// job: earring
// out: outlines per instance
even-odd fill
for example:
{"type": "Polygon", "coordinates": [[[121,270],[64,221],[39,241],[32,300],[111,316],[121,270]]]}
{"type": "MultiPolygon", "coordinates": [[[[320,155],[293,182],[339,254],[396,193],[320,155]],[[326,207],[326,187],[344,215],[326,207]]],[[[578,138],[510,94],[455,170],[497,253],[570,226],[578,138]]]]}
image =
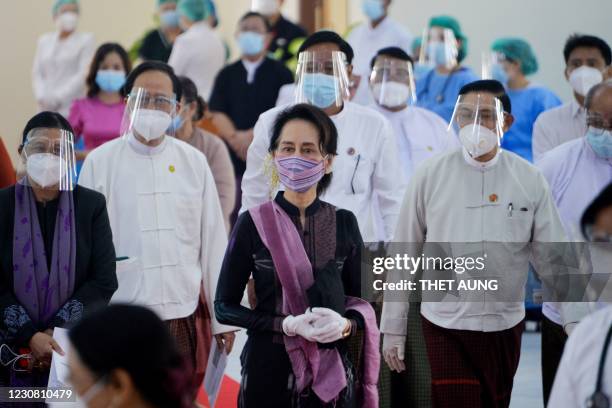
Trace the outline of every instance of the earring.
{"type": "Polygon", "coordinates": [[[264,160],[264,173],[266,177],[269,181],[269,188],[270,186],[269,194],[269,198],[273,199],[275,194],[278,189],[280,183],[280,179],[274,161],[272,154],[268,154],[264,160]]]}

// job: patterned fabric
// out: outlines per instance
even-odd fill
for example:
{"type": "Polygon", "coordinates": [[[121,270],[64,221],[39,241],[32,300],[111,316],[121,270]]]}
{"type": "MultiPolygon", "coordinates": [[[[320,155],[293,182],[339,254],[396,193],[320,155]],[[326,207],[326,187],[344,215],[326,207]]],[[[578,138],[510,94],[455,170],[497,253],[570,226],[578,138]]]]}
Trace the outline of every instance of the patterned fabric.
{"type": "Polygon", "coordinates": [[[179,351],[187,360],[191,370],[193,370],[196,365],[196,349],[197,345],[196,330],[196,323],[195,314],[184,318],[169,320],[165,321],[172,335],[175,339],[179,351]]]}
{"type": "Polygon", "coordinates": [[[81,320],[83,316],[84,310],[84,305],[79,301],[74,299],[69,301],[61,308],[57,314],[57,316],[66,323],[76,322],[81,320]]]}
{"type": "Polygon", "coordinates": [[[8,330],[5,332],[0,331],[0,343],[8,343],[15,336],[19,329],[29,322],[32,321],[31,320],[25,309],[20,305],[13,305],[6,308],[3,316],[4,322],[8,330]]]}

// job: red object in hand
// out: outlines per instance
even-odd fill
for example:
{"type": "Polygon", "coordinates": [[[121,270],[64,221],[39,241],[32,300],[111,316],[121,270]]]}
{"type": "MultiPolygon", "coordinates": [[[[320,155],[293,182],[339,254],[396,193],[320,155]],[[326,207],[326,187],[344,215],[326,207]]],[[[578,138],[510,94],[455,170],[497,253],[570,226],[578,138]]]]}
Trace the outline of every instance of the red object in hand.
{"type": "MultiPolygon", "coordinates": [[[[29,369],[30,367],[30,359],[22,358],[18,360],[18,367],[21,369],[29,369]]],[[[31,349],[27,348],[23,347],[25,348],[19,348],[18,350],[18,354],[21,355],[26,355],[31,353],[31,349]]]]}

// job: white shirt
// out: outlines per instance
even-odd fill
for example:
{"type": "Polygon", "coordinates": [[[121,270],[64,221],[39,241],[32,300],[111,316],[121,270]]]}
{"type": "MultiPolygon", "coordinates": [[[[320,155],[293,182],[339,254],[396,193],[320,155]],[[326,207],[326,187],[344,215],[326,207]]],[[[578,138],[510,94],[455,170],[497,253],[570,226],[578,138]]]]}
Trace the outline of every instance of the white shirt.
{"type": "MultiPolygon", "coordinates": [[[[334,159],[332,181],[327,191],[322,195],[321,199],[339,208],[350,210],[357,218],[365,242],[375,242],[377,236],[365,227],[371,220],[371,207],[373,199],[377,200],[382,216],[387,241],[391,238],[397,222],[404,182],[395,150],[395,143],[391,127],[384,117],[372,109],[346,101],[343,110],[331,118],[338,130],[337,155],[334,159]]],[[[277,116],[286,106],[274,108],[262,114],[254,127],[254,139],[248,150],[246,171],[242,180],[242,212],[263,203],[273,197],[273,192],[266,172],[268,153],[272,127],[277,116]]]]}
{"type": "Polygon", "coordinates": [[[215,31],[214,32],[206,22],[201,21],[194,24],[185,32],[176,38],[168,63],[174,70],[177,75],[189,77],[196,85],[199,94],[207,100],[210,96],[216,76],[223,67],[225,63],[226,52],[222,42],[215,31]]]}
{"type": "Polygon", "coordinates": [[[566,103],[560,106],[541,113],[538,117],[534,125],[532,146],[534,162],[538,162],[545,153],[562,144],[568,141],[584,136],[587,128],[586,123],[586,110],[582,107],[573,99],[570,103],[566,103]]]}
{"type": "MultiPolygon", "coordinates": [[[[561,361],[556,374],[548,406],[556,408],[587,408],[586,401],[592,395],[596,388],[597,377],[606,335],[612,323],[612,305],[585,318],[574,330],[566,343],[561,361]]],[[[612,344],[610,344],[603,372],[602,391],[612,400],[612,344]]]]}
{"type": "Polygon", "coordinates": [[[279,107],[295,103],[295,96],[296,86],[294,82],[290,84],[285,84],[280,88],[279,92],[275,106],[279,107]]]}
{"type": "Polygon", "coordinates": [[[373,101],[369,88],[369,77],[371,69],[371,61],[380,49],[388,47],[399,47],[411,55],[412,36],[406,28],[389,17],[385,17],[374,29],[369,21],[354,28],[350,33],[347,40],[353,49],[355,54],[353,62],[354,74],[361,77],[359,87],[352,101],[364,105],[370,105],[373,101]]]}
{"type": "MultiPolygon", "coordinates": [[[[117,257],[130,257],[117,265],[119,288],[111,301],[139,304],[151,308],[164,320],[188,317],[195,312],[202,281],[209,310],[214,317],[214,298],[218,276],[227,242],[224,222],[214,180],[204,155],[188,144],[171,137],[165,137],[161,145],[151,148],[140,143],[131,135],[114,140],[96,149],[87,156],[80,175],[79,184],[105,194],[117,257]]],[[[212,317],[213,335],[231,330],[220,324],[212,317]]]]}
{"type": "Polygon", "coordinates": [[[243,59],[241,61],[244,67],[247,72],[247,83],[250,84],[254,82],[256,72],[259,67],[263,62],[265,58],[262,58],[257,61],[253,62],[243,59]]]}
{"type": "MultiPolygon", "coordinates": [[[[448,243],[453,258],[464,256],[477,257],[487,255],[485,262],[487,276],[494,276],[506,285],[502,291],[513,296],[502,301],[485,300],[485,291],[464,292],[470,298],[467,302],[461,293],[461,300],[421,303],[421,314],[429,321],[444,328],[487,332],[500,331],[513,327],[525,317],[524,302],[519,300],[523,296],[530,260],[537,264],[544,261],[537,251],[514,251],[516,243],[565,241],[562,225],[544,177],[536,168],[515,154],[501,151],[491,163],[484,165],[469,164],[465,157],[465,150],[461,148],[432,158],[423,163],[412,177],[402,207],[394,242],[411,244],[408,249],[413,257],[430,256],[428,251],[436,251],[437,243],[448,243]],[[516,210],[509,214],[510,205],[516,210]],[[499,243],[514,243],[507,246],[499,243]]],[[[381,331],[389,334],[406,335],[409,304],[405,292],[397,294],[386,291],[382,314],[381,331]],[[392,301],[386,296],[401,296],[392,301]]],[[[454,279],[455,271],[444,271],[446,279],[454,279]]],[[[423,271],[423,279],[428,279],[427,271],[423,271]]]]}
{"type": "Polygon", "coordinates": [[[67,117],[73,101],[85,95],[85,82],[87,73],[95,51],[95,42],[93,34],[89,33],[75,32],[61,40],[57,31],[44,34],[39,38],[33,64],[32,75],[32,82],[34,94],[40,111],[47,110],[56,111],[67,117]]]}

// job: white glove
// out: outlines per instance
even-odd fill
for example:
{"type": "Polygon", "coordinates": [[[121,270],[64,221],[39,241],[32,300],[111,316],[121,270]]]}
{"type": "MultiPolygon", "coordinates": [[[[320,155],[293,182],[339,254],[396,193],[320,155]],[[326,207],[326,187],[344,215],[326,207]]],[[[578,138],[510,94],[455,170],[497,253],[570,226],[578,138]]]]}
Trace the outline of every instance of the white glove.
{"type": "Polygon", "coordinates": [[[405,370],[404,355],[406,340],[406,335],[383,334],[383,356],[386,363],[392,371],[401,372],[405,370]]]}
{"type": "Polygon", "coordinates": [[[312,322],[318,317],[309,312],[296,316],[289,315],[283,320],[282,324],[282,328],[285,335],[292,337],[298,335],[304,338],[309,341],[314,342],[313,334],[314,334],[316,330],[312,324],[312,322]]]}
{"type": "Polygon", "coordinates": [[[331,309],[319,307],[311,308],[311,315],[315,316],[317,320],[314,320],[313,325],[317,331],[312,335],[318,343],[329,343],[334,342],[343,338],[343,333],[346,331],[349,321],[338,313],[331,309]]]}

